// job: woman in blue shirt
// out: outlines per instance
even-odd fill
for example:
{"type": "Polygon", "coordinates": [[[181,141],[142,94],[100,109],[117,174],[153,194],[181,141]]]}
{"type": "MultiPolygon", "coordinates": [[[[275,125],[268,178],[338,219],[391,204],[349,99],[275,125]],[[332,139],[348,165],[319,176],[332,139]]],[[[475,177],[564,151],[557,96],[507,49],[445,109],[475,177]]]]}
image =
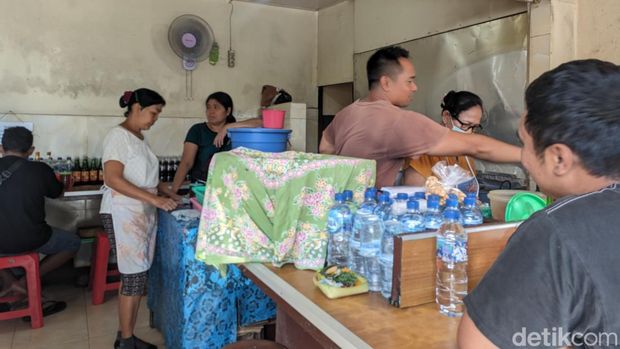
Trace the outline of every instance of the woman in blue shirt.
{"type": "Polygon", "coordinates": [[[263,121],[259,118],[249,119],[238,123],[233,115],[233,102],[231,96],[224,92],[215,92],[208,96],[206,100],[206,111],[207,121],[193,125],[188,132],[185,141],[181,160],[173,181],[171,186],[172,192],[177,192],[189,172],[192,182],[206,180],[209,164],[213,155],[217,152],[231,150],[230,139],[226,135],[229,128],[248,127],[260,127],[263,121]]]}

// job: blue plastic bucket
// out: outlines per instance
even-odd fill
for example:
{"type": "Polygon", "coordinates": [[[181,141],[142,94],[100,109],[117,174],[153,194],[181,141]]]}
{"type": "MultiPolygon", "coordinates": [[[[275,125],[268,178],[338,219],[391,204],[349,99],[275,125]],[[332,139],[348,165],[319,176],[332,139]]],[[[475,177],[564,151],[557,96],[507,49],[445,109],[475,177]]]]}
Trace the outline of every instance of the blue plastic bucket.
{"type": "Polygon", "coordinates": [[[265,152],[281,152],[286,151],[287,145],[291,130],[283,129],[255,128],[233,128],[228,130],[228,134],[231,140],[232,148],[244,147],[265,152]]]}

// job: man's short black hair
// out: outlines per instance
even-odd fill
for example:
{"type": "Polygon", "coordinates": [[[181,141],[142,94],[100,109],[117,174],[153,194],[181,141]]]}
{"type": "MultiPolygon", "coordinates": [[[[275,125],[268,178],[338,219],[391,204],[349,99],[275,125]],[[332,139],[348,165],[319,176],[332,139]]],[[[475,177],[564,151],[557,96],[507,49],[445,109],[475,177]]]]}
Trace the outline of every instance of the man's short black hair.
{"type": "Polygon", "coordinates": [[[402,68],[399,61],[400,58],[409,58],[409,52],[401,47],[395,46],[382,48],[375,52],[369,59],[366,66],[369,90],[373,88],[379,81],[382,76],[386,75],[392,77],[401,72],[402,68]]]}
{"type": "Polygon", "coordinates": [[[540,156],[549,145],[556,144],[564,144],[578,155],[584,168],[592,175],[599,177],[620,178],[620,67],[612,63],[593,59],[568,62],[543,74],[527,88],[525,98],[527,113],[525,120],[525,128],[532,138],[536,153],[540,156]]]}
{"type": "Polygon", "coordinates": [[[29,151],[32,146],[33,142],[33,136],[30,130],[24,127],[12,127],[5,129],[2,138],[2,146],[5,151],[12,151],[20,153],[25,153],[29,151]]]}

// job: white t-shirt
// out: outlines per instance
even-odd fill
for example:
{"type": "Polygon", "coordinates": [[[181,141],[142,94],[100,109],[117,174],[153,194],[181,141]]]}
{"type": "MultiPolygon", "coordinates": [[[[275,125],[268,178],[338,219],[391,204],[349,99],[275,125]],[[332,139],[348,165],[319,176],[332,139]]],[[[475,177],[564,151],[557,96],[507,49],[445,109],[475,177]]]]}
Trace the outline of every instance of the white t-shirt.
{"type": "MultiPolygon", "coordinates": [[[[159,169],[158,160],[146,141],[140,139],[121,126],[116,126],[110,130],[103,142],[103,150],[102,163],[112,160],[119,161],[124,165],[123,176],[126,180],[138,187],[143,188],[156,188],[159,183],[159,169]]],[[[100,213],[111,214],[111,189],[105,189],[102,199],[100,213]]]]}

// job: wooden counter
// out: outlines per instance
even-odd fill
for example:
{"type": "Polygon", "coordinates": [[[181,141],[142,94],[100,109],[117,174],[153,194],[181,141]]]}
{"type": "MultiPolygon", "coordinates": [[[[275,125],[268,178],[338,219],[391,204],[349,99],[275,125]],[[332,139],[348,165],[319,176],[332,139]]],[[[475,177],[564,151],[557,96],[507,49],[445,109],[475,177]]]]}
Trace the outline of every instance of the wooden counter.
{"type": "Polygon", "coordinates": [[[277,341],[290,348],[298,349],[311,348],[430,348],[457,348],[456,335],[460,318],[449,318],[439,314],[436,304],[432,303],[403,309],[392,306],[378,293],[370,293],[331,300],[325,297],[319,289],[314,286],[312,281],[313,271],[298,270],[291,265],[287,265],[282,268],[276,268],[259,264],[246,264],[241,270],[278,303],[277,328],[276,333],[277,341]]]}

